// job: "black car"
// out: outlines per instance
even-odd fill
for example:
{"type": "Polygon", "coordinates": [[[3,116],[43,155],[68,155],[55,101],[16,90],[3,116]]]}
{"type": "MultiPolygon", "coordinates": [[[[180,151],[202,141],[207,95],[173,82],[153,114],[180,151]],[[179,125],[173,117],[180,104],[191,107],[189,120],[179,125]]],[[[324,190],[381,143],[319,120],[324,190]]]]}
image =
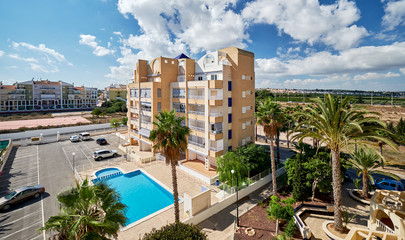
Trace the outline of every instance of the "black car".
{"type": "Polygon", "coordinates": [[[100,138],[96,140],[97,144],[102,145],[106,145],[107,143],[106,139],[104,138],[100,138]]]}
{"type": "Polygon", "coordinates": [[[9,191],[6,196],[0,198],[0,209],[4,210],[8,210],[10,207],[10,205],[12,205],[31,198],[37,198],[41,196],[41,195],[45,190],[45,188],[41,185],[34,185],[36,186],[32,186],[22,187],[15,190],[9,191]]]}

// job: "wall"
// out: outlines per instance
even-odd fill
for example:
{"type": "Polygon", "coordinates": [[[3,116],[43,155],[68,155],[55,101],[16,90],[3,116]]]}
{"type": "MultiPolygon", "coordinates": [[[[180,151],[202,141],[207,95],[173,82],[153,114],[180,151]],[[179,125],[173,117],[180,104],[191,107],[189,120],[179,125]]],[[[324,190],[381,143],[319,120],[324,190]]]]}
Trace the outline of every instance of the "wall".
{"type": "Polygon", "coordinates": [[[187,216],[187,211],[189,211],[189,216],[191,216],[195,215],[208,208],[211,206],[211,191],[207,188],[205,191],[193,197],[189,196],[188,194],[184,194],[184,211],[187,216]]]}
{"type": "MultiPolygon", "coordinates": [[[[235,202],[236,202],[236,194],[232,194],[225,199],[216,203],[209,208],[202,212],[198,214],[183,221],[183,223],[188,223],[197,224],[212,216],[216,214],[235,202]]],[[[270,174],[265,177],[245,188],[239,191],[238,195],[240,200],[253,192],[270,183],[272,180],[271,174],[270,174]]],[[[282,168],[281,168],[276,171],[276,175],[277,177],[284,173],[285,173],[284,167],[282,168]]]]}

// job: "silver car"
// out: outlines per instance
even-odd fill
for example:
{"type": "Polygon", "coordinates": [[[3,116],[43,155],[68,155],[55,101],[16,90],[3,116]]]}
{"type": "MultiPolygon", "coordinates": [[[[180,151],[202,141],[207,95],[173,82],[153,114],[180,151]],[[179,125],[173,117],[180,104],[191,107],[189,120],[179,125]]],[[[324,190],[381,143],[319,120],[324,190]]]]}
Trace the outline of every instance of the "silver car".
{"type": "Polygon", "coordinates": [[[69,138],[71,142],[79,142],[80,140],[79,136],[75,135],[74,135],[69,138]]]}
{"type": "Polygon", "coordinates": [[[105,149],[101,150],[98,150],[94,152],[93,157],[94,160],[98,161],[104,158],[111,157],[116,157],[118,155],[116,150],[112,150],[105,149]]]}
{"type": "Polygon", "coordinates": [[[22,187],[15,190],[9,191],[6,196],[0,198],[0,209],[4,210],[8,210],[9,209],[11,205],[18,203],[25,200],[29,198],[37,198],[41,196],[41,195],[45,190],[44,186],[40,185],[34,185],[36,186],[32,186],[22,187]]]}

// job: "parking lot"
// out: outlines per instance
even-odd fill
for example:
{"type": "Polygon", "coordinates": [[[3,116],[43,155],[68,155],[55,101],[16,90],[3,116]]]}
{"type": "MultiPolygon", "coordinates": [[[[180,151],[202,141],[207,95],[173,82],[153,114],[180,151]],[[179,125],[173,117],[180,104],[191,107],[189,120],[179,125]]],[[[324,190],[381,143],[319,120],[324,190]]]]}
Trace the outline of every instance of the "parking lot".
{"type": "Polygon", "coordinates": [[[78,171],[94,169],[95,170],[120,161],[124,161],[124,153],[118,151],[118,156],[114,158],[110,158],[95,162],[92,157],[93,151],[103,149],[118,150],[118,143],[125,141],[112,134],[93,136],[91,140],[73,143],[68,140],[38,145],[23,146],[13,147],[6,165],[0,178],[0,197],[6,195],[7,191],[21,187],[40,184],[44,186],[46,190],[41,198],[29,200],[11,207],[8,211],[4,211],[0,212],[0,240],[7,239],[47,239],[46,234],[38,232],[38,228],[42,227],[44,223],[49,217],[57,214],[59,209],[56,197],[58,193],[74,185],[74,176],[73,167],[78,171]],[[95,140],[101,137],[107,138],[108,145],[101,146],[97,144],[95,140]]]}

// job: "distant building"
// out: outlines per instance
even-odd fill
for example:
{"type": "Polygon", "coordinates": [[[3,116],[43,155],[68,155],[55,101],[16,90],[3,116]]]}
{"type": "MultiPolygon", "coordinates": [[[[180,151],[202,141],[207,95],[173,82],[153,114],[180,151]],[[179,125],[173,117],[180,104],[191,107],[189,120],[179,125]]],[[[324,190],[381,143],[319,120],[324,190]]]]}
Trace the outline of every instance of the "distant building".
{"type": "Polygon", "coordinates": [[[132,145],[139,145],[140,151],[151,151],[153,143],[149,139],[150,131],[155,128],[152,122],[156,121],[155,115],[164,110],[175,110],[177,116],[185,116],[184,124],[191,128],[191,133],[188,139],[188,147],[185,153],[187,160],[199,160],[208,168],[216,165],[216,158],[231,149],[235,149],[254,140],[254,116],[255,92],[254,53],[233,47],[207,53],[198,60],[191,59],[183,54],[175,58],[158,57],[149,63],[144,60],[138,60],[134,74],[134,82],[129,84],[128,119],[128,126],[132,145]]]}
{"type": "Polygon", "coordinates": [[[113,100],[117,99],[126,100],[127,98],[127,85],[115,84],[113,84],[108,87],[105,88],[104,96],[104,99],[113,100]]]}
{"type": "Polygon", "coordinates": [[[0,113],[11,112],[43,111],[91,109],[95,107],[97,103],[97,88],[79,87],[74,87],[74,85],[62,81],[54,82],[47,80],[42,80],[38,81],[30,80],[32,81],[18,82],[12,85],[4,85],[0,81],[0,113]]]}

